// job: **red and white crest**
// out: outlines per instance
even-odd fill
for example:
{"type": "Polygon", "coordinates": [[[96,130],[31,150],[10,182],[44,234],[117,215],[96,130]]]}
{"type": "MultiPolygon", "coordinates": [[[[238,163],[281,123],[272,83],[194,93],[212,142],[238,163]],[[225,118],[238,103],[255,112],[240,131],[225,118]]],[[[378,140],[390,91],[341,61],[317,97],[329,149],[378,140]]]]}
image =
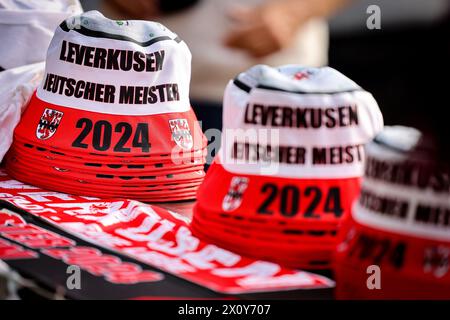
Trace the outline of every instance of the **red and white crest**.
{"type": "Polygon", "coordinates": [[[244,177],[233,177],[231,180],[229,189],[226,196],[224,198],[222,203],[222,207],[224,211],[232,211],[236,209],[241,205],[242,201],[243,194],[248,186],[248,178],[244,177]]]}
{"type": "Polygon", "coordinates": [[[187,150],[192,148],[193,144],[193,140],[189,126],[189,125],[186,119],[171,119],[173,120],[169,120],[169,124],[173,139],[176,143],[179,146],[183,149],[187,150]]]}
{"type": "Polygon", "coordinates": [[[43,140],[49,139],[53,136],[57,129],[60,123],[63,116],[63,112],[47,108],[46,108],[43,113],[38,124],[36,131],[36,135],[38,139],[43,140]]]}
{"type": "Polygon", "coordinates": [[[296,72],[293,76],[294,79],[300,81],[300,80],[309,79],[310,76],[313,75],[313,71],[309,70],[304,70],[302,71],[296,72]]]}

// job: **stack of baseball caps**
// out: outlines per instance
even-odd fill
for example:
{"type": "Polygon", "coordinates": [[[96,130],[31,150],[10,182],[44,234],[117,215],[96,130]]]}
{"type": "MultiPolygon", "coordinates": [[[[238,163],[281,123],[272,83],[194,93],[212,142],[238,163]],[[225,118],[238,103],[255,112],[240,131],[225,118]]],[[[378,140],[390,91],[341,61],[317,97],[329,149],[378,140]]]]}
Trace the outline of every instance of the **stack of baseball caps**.
{"type": "Polygon", "coordinates": [[[447,160],[443,160],[437,141],[433,136],[408,127],[395,126],[386,128],[373,142],[367,145],[367,160],[360,198],[353,208],[351,216],[343,222],[336,254],[337,298],[346,299],[450,299],[450,167],[447,160]]]}
{"type": "Polygon", "coordinates": [[[233,251],[250,256],[277,262],[290,267],[310,269],[330,269],[337,240],[336,234],[339,222],[349,214],[352,203],[358,196],[364,161],[364,144],[372,139],[383,127],[382,115],[374,98],[355,83],[332,68],[306,68],[298,66],[284,66],[277,69],[258,65],[239,75],[227,85],[224,97],[222,147],[199,189],[192,225],[194,234],[233,251]]]}
{"type": "Polygon", "coordinates": [[[14,141],[7,157],[6,169],[16,179],[47,189],[74,194],[108,197],[125,197],[150,202],[160,202],[193,199],[204,176],[204,169],[206,141],[189,102],[189,90],[191,54],[186,44],[173,33],[160,24],[146,21],[116,21],[108,19],[95,10],[67,19],[58,27],[48,49],[44,80],[33,96],[14,134],[14,141]]]}

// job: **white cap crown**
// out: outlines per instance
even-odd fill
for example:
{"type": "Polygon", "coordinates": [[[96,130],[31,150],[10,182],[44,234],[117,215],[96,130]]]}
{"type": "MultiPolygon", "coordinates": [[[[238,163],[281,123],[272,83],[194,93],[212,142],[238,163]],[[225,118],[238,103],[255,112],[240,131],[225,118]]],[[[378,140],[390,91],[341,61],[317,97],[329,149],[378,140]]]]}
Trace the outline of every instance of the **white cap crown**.
{"type": "Polygon", "coordinates": [[[122,115],[147,115],[174,112],[183,112],[189,110],[189,86],[191,70],[191,54],[185,43],[175,34],[159,23],[148,21],[131,20],[127,21],[111,20],[96,11],[91,11],[68,18],[57,28],[47,53],[45,78],[38,90],[38,98],[54,104],[90,111],[122,115]]]}

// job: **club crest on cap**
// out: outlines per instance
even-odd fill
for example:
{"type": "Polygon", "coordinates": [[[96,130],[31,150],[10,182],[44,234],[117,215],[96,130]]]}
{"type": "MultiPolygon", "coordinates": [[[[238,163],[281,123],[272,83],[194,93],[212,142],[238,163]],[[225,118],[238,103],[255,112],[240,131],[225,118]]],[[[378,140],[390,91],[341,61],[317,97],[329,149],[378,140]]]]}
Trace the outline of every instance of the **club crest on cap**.
{"type": "Polygon", "coordinates": [[[243,194],[248,186],[248,178],[244,177],[233,177],[230,183],[230,186],[226,196],[225,196],[223,200],[222,205],[223,210],[228,211],[232,211],[236,209],[241,205],[243,194]]]}
{"type": "Polygon", "coordinates": [[[46,108],[43,113],[41,117],[36,130],[36,134],[37,138],[41,140],[45,140],[51,138],[55,133],[60,123],[63,116],[63,112],[47,108],[46,108]]]}
{"type": "Polygon", "coordinates": [[[424,264],[423,268],[425,273],[432,272],[436,278],[440,278],[447,274],[449,270],[450,250],[447,246],[439,246],[437,247],[429,247],[425,249],[424,256],[424,264]]]}
{"type": "Polygon", "coordinates": [[[172,135],[172,138],[176,143],[179,146],[183,149],[188,150],[192,148],[193,144],[193,140],[187,119],[171,119],[173,120],[169,120],[169,124],[172,135]]]}

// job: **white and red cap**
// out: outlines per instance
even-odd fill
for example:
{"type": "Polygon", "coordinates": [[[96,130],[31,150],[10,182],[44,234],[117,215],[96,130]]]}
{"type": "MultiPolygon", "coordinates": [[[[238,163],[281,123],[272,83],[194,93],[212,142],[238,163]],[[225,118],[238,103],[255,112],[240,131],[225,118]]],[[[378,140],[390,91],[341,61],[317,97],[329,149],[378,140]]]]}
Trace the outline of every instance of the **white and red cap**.
{"type": "Polygon", "coordinates": [[[218,156],[210,168],[199,190],[193,224],[198,233],[215,240],[244,245],[248,240],[262,248],[265,240],[267,245],[264,257],[284,263],[276,257],[283,252],[284,258],[301,257],[295,262],[289,262],[290,266],[308,268],[329,268],[331,254],[336,241],[337,223],[349,214],[351,206],[358,194],[364,163],[364,145],[374,137],[383,127],[383,119],[377,103],[371,94],[337,71],[331,68],[307,68],[293,65],[276,68],[258,65],[237,76],[226,88],[224,98],[222,146],[218,156]],[[208,230],[200,226],[210,224],[208,230]],[[228,230],[230,237],[224,236],[228,230]],[[219,237],[219,228],[223,233],[219,237]]]}
{"type": "MultiPolygon", "coordinates": [[[[337,294],[339,298],[390,299],[450,299],[450,170],[449,165],[440,159],[436,139],[413,128],[398,126],[388,127],[371,143],[367,145],[367,161],[360,196],[352,211],[351,217],[343,222],[336,254],[337,294]],[[366,284],[368,266],[375,266],[382,271],[383,284],[379,290],[370,290],[366,284]]],[[[377,272],[373,267],[371,273],[377,272]]]]}
{"type": "Polygon", "coordinates": [[[17,135],[37,144],[47,145],[64,150],[75,150],[79,152],[96,152],[107,155],[121,154],[125,156],[142,153],[150,155],[169,153],[177,145],[187,151],[203,149],[205,142],[189,101],[189,87],[191,68],[191,54],[186,44],[173,33],[159,23],[148,21],[117,21],[108,19],[95,10],[66,19],[57,29],[48,49],[44,79],[16,131],[17,135]],[[94,134],[96,122],[99,131],[106,132],[107,141],[97,148],[88,142],[80,144],[77,140],[81,132],[92,125],[94,134]],[[140,141],[141,148],[132,145],[133,134],[140,130],[144,140],[148,137],[149,141],[140,141]],[[119,141],[121,137],[120,133],[131,129],[131,137],[126,141],[119,141]]]}
{"type": "Polygon", "coordinates": [[[110,197],[128,197],[144,201],[160,201],[193,199],[197,188],[204,175],[203,169],[206,141],[189,101],[189,91],[191,54],[186,44],[173,33],[159,23],[147,21],[120,21],[107,19],[96,10],[66,19],[58,26],[48,49],[43,81],[30,101],[28,107],[14,133],[14,142],[7,159],[7,171],[18,179],[45,188],[69,193],[110,197]]]}

